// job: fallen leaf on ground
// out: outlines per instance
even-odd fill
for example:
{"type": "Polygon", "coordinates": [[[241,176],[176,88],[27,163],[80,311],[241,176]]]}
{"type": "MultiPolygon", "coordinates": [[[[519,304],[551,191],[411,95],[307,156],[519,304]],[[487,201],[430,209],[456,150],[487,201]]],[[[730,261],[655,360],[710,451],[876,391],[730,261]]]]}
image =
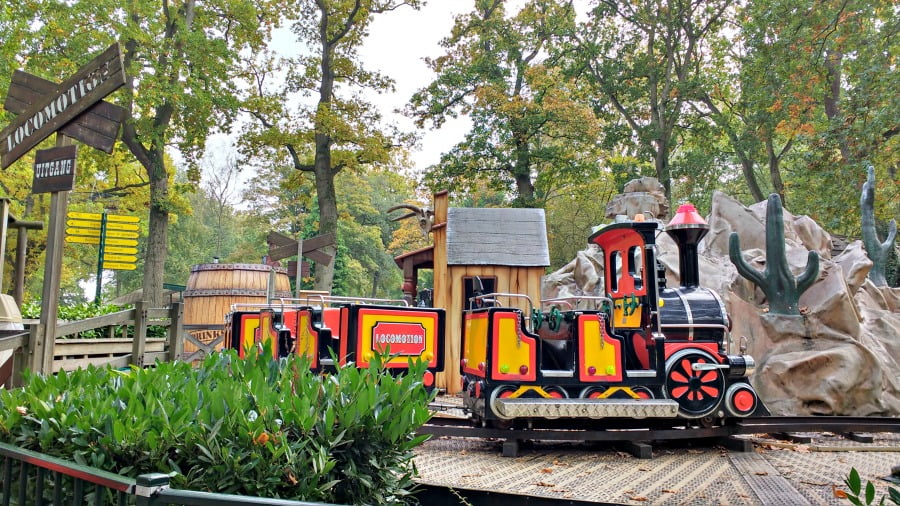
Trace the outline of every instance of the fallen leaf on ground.
{"type": "Polygon", "coordinates": [[[760,476],[766,476],[770,473],[763,471],[758,471],[753,474],[760,476]]]}
{"type": "Polygon", "coordinates": [[[549,483],[541,481],[540,481],[535,484],[537,486],[544,487],[548,487],[552,488],[556,486],[556,484],[549,483]]]}
{"type": "Polygon", "coordinates": [[[553,472],[553,469],[549,468],[544,468],[539,471],[542,473],[548,474],[553,472]]]}
{"type": "Polygon", "coordinates": [[[652,470],[646,467],[639,467],[638,470],[641,471],[646,472],[652,470]]]}
{"type": "Polygon", "coordinates": [[[810,481],[801,480],[800,482],[804,484],[816,486],[826,486],[830,484],[828,483],[812,482],[810,481]]]}
{"type": "Polygon", "coordinates": [[[662,489],[661,493],[677,494],[678,492],[677,490],[663,489],[662,489]]]}
{"type": "Polygon", "coordinates": [[[642,496],[628,496],[628,499],[633,501],[644,502],[649,500],[646,497],[642,496]]]}
{"type": "Polygon", "coordinates": [[[803,453],[811,453],[809,446],[805,445],[798,445],[793,448],[794,452],[803,453]]]}
{"type": "Polygon", "coordinates": [[[834,497],[841,499],[846,499],[848,498],[848,494],[843,490],[836,487],[838,486],[831,484],[834,497]]]}

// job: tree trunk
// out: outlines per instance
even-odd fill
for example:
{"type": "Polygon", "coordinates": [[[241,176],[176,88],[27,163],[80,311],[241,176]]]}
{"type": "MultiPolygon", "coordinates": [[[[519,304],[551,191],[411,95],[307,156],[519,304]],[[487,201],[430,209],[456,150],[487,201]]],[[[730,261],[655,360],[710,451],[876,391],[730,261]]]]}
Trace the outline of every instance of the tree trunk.
{"type": "Polygon", "coordinates": [[[168,214],[167,208],[168,198],[168,175],[163,158],[162,148],[154,148],[149,151],[151,166],[147,167],[150,178],[150,194],[149,227],[144,263],[144,274],[142,287],[144,300],[150,303],[150,307],[162,307],[165,303],[163,295],[164,270],[167,254],[168,214]]]}
{"type": "Polygon", "coordinates": [[[518,207],[534,207],[534,186],[531,178],[529,146],[527,140],[522,140],[520,135],[516,133],[516,156],[515,165],[513,169],[513,176],[516,184],[517,194],[514,204],[518,207]]]}
{"type": "MultiPolygon", "coordinates": [[[[338,218],[334,177],[334,173],[331,167],[330,139],[326,134],[316,133],[315,179],[317,199],[320,214],[319,221],[319,234],[333,233],[337,238],[337,226],[338,218]]],[[[332,258],[328,264],[316,264],[314,290],[331,291],[333,283],[336,248],[330,246],[322,249],[326,253],[330,254],[332,258]]]]}

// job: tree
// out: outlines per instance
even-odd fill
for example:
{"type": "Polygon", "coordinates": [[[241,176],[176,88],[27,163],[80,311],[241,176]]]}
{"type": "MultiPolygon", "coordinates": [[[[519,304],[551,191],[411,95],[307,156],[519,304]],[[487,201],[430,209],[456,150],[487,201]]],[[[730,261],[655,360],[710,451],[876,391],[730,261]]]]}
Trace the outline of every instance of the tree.
{"type": "Polygon", "coordinates": [[[626,123],[641,150],[641,155],[652,157],[656,176],[664,186],[668,198],[672,197],[672,177],[670,158],[675,147],[676,131],[686,119],[686,105],[697,98],[703,72],[708,67],[709,38],[721,29],[726,11],[731,7],[732,0],[710,0],[699,2],[679,0],[620,2],[612,0],[601,0],[575,34],[573,56],[580,70],[604,101],[597,101],[598,114],[616,114],[626,123]]]}
{"type": "Polygon", "coordinates": [[[408,111],[421,127],[428,123],[439,128],[448,117],[467,113],[474,125],[463,141],[442,156],[441,161],[425,179],[432,190],[451,188],[475,191],[479,180],[486,180],[491,188],[511,194],[513,205],[527,207],[543,205],[561,177],[574,174],[583,179],[595,175],[599,164],[594,139],[600,134],[594,116],[575,81],[565,76],[559,64],[559,51],[551,45],[556,36],[573,28],[575,13],[570,2],[528,1],[513,17],[506,17],[506,0],[477,0],[473,12],[458,17],[450,35],[441,42],[447,53],[427,62],[437,75],[433,82],[413,96],[408,111]]]}
{"type": "Polygon", "coordinates": [[[114,98],[132,113],[122,129],[122,140],[147,173],[150,190],[149,235],[145,255],[144,294],[152,304],[161,304],[169,215],[172,210],[170,178],[173,172],[165,157],[166,149],[175,144],[190,163],[201,152],[209,131],[216,125],[230,125],[237,106],[232,79],[239,51],[256,49],[265,42],[270,26],[269,2],[257,0],[164,1],[160,3],[131,0],[124,2],[77,0],[63,3],[23,3],[22,10],[32,9],[26,25],[33,28],[35,43],[22,49],[27,51],[26,69],[38,70],[51,68],[62,74],[73,72],[61,63],[79,64],[117,39],[122,42],[127,78],[125,90],[114,98]]]}
{"type": "MultiPolygon", "coordinates": [[[[258,126],[250,129],[244,139],[243,152],[258,158],[267,156],[276,163],[288,165],[314,177],[319,220],[319,234],[338,233],[339,214],[334,180],[339,172],[388,162],[391,150],[404,140],[399,133],[379,128],[380,114],[354,90],[383,90],[392,88],[392,81],[378,73],[365,70],[358,60],[357,51],[374,16],[407,5],[418,9],[422,0],[294,0],[283,5],[282,13],[289,21],[291,32],[309,50],[310,54],[279,59],[267,54],[259,57],[247,75],[253,87],[245,109],[258,120],[258,126]],[[289,103],[295,93],[316,96],[315,104],[309,104],[293,112],[289,103]],[[287,65],[286,75],[276,76],[285,83],[279,88],[270,88],[267,83],[279,72],[281,60],[287,65]]],[[[334,264],[317,266],[315,289],[330,291],[334,277],[334,264]]]]}

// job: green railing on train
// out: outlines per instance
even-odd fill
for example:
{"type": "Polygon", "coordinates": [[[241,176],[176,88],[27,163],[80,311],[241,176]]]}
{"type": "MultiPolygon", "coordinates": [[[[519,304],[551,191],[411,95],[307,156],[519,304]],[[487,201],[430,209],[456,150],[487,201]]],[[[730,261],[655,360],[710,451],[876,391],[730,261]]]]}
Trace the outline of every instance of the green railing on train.
{"type": "Polygon", "coordinates": [[[165,505],[206,506],[219,505],[324,506],[324,503],[305,502],[173,489],[169,487],[169,475],[158,473],[141,475],[134,479],[9,445],[0,443],[0,456],[3,460],[0,470],[0,506],[84,505],[125,505],[148,506],[165,505]]]}

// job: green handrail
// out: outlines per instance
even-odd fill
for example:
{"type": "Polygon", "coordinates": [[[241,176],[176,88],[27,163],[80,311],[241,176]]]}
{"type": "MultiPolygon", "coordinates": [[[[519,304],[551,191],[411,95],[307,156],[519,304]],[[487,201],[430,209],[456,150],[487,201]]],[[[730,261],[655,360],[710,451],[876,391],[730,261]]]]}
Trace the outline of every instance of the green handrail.
{"type": "Polygon", "coordinates": [[[71,477],[73,481],[71,488],[74,502],[81,505],[89,492],[85,484],[94,484],[94,504],[106,504],[103,499],[107,490],[116,497],[115,504],[135,504],[139,506],[175,505],[180,506],[234,505],[249,506],[329,506],[325,503],[310,502],[174,489],[170,488],[170,475],[155,473],[141,475],[134,479],[4,443],[0,443],[0,457],[4,458],[0,475],[0,505],[42,504],[48,473],[51,477],[54,497],[49,503],[62,505],[63,477],[71,477]],[[13,460],[20,463],[19,474],[14,479],[13,460]],[[16,501],[12,502],[14,488],[17,492],[16,501]]]}

